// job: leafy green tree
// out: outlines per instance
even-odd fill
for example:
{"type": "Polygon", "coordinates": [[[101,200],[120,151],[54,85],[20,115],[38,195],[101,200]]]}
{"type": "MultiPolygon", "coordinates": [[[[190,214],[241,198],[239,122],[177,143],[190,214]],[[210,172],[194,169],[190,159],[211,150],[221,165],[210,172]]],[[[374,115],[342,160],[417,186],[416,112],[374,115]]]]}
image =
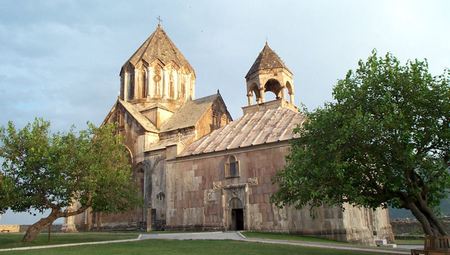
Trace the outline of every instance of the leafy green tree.
{"type": "Polygon", "coordinates": [[[94,211],[109,212],[116,212],[125,210],[134,206],[138,202],[137,191],[133,183],[128,153],[125,148],[119,135],[115,135],[115,126],[107,124],[98,128],[89,123],[87,130],[76,132],[72,130],[66,133],[49,134],[50,123],[39,118],[20,129],[16,129],[13,123],[9,122],[7,126],[0,128],[0,156],[3,160],[2,167],[0,171],[1,180],[0,195],[0,209],[8,208],[16,212],[30,212],[35,209],[41,213],[50,209],[50,214],[29,227],[23,239],[26,242],[34,240],[41,230],[53,222],[58,218],[76,215],[81,213],[91,206],[94,211]],[[76,200],[81,206],[74,211],[69,208],[76,200]]]}
{"type": "Polygon", "coordinates": [[[421,224],[426,235],[446,235],[444,228],[436,215],[435,208],[446,195],[450,186],[450,175],[448,169],[450,145],[450,73],[447,69],[442,75],[434,77],[429,73],[427,61],[414,60],[402,65],[391,53],[379,58],[375,52],[365,61],[360,61],[356,71],[349,71],[344,79],[338,81],[333,91],[334,101],[326,104],[321,108],[307,114],[308,122],[294,131],[300,136],[292,142],[292,150],[287,159],[287,166],[274,178],[279,186],[278,192],[271,197],[278,206],[293,205],[297,207],[326,205],[341,206],[345,203],[372,208],[389,207],[409,209],[421,224]]]}

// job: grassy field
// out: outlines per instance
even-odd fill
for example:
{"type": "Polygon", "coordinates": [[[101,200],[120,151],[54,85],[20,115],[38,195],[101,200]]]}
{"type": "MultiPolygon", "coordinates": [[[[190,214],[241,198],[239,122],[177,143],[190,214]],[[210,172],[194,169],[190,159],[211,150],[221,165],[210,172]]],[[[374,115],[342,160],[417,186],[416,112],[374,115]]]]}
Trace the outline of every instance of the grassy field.
{"type": "Polygon", "coordinates": [[[280,233],[258,232],[245,231],[247,232],[242,232],[242,234],[248,238],[257,238],[266,239],[287,240],[301,241],[310,242],[318,242],[325,243],[342,244],[346,244],[348,243],[322,238],[315,237],[296,235],[294,234],[280,233]]]}
{"type": "Polygon", "coordinates": [[[0,233],[0,249],[5,248],[21,247],[26,246],[48,245],[68,243],[93,242],[110,240],[131,239],[139,237],[137,233],[110,233],[102,232],[98,233],[94,232],[86,232],[82,233],[52,233],[51,236],[50,242],[48,242],[47,233],[41,233],[36,240],[30,243],[22,243],[21,240],[24,234],[22,233],[0,233]]]}
{"type": "MultiPolygon", "coordinates": [[[[297,235],[293,234],[279,233],[257,232],[241,232],[248,238],[255,238],[268,239],[285,240],[289,240],[309,242],[331,243],[336,244],[340,244],[351,245],[351,244],[344,242],[315,237],[297,235]]],[[[424,245],[424,239],[396,239],[395,242],[396,244],[409,245],[424,245]]]]}
{"type": "Polygon", "coordinates": [[[217,255],[254,255],[267,255],[271,254],[284,255],[374,255],[374,253],[355,252],[326,249],[312,248],[284,245],[253,243],[234,241],[216,241],[194,240],[185,241],[171,240],[147,240],[134,242],[110,244],[81,246],[73,247],[23,251],[5,252],[0,253],[2,255],[96,255],[116,255],[120,254],[141,255],[155,254],[162,255],[173,255],[177,254],[196,255],[208,255],[212,254],[217,255]]]}
{"type": "Polygon", "coordinates": [[[424,240],[422,239],[396,239],[395,242],[397,244],[414,245],[422,245],[424,244],[424,240]]]}

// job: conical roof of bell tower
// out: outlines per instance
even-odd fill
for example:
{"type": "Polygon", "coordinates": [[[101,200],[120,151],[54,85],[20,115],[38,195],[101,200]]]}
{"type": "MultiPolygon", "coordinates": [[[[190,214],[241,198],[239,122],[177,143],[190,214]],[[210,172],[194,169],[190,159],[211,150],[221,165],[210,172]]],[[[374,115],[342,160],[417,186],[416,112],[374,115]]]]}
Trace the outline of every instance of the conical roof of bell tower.
{"type": "Polygon", "coordinates": [[[142,60],[143,60],[150,64],[155,60],[159,60],[165,65],[173,62],[181,67],[185,67],[195,75],[195,71],[190,64],[168,36],[160,24],[159,23],[156,29],[137,50],[130,58],[125,64],[131,63],[134,67],[142,60]]]}
{"type": "Polygon", "coordinates": [[[279,68],[283,68],[290,72],[291,74],[291,72],[284,63],[281,59],[269,46],[267,42],[266,42],[264,47],[253,64],[248,72],[245,77],[247,79],[254,73],[260,70],[269,69],[279,68]]]}

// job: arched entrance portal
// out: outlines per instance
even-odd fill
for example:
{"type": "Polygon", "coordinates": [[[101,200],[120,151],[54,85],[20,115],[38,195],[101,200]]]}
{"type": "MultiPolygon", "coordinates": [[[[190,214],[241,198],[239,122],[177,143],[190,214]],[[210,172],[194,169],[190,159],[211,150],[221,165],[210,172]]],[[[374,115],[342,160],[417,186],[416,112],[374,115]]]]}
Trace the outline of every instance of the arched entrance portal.
{"type": "Polygon", "coordinates": [[[230,200],[231,216],[231,225],[230,229],[233,230],[243,230],[244,228],[244,213],[242,201],[238,198],[233,198],[230,200]]]}

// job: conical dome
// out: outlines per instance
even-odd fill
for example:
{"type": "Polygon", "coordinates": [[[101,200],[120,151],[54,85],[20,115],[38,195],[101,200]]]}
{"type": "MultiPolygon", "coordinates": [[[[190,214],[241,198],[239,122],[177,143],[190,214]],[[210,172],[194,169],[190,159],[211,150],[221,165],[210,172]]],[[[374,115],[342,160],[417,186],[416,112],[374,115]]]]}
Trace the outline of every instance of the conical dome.
{"type": "Polygon", "coordinates": [[[264,47],[253,64],[248,72],[245,77],[247,79],[254,73],[260,70],[269,69],[280,68],[284,68],[290,72],[290,71],[286,66],[279,56],[270,48],[267,42],[266,43],[264,47]]]}
{"type": "Polygon", "coordinates": [[[155,60],[159,60],[165,65],[169,64],[171,61],[181,67],[185,66],[184,67],[195,74],[194,70],[178,48],[174,44],[160,25],[158,25],[156,29],[150,36],[138,49],[129,59],[126,64],[131,63],[134,67],[142,60],[150,64],[155,60]]]}
{"type": "Polygon", "coordinates": [[[166,103],[170,109],[181,106],[187,100],[194,99],[195,87],[195,71],[180,51],[159,24],[156,29],[126,62],[122,67],[120,72],[121,80],[121,85],[120,98],[125,101],[133,103],[166,103]],[[172,101],[168,104],[168,100],[172,101]]]}

